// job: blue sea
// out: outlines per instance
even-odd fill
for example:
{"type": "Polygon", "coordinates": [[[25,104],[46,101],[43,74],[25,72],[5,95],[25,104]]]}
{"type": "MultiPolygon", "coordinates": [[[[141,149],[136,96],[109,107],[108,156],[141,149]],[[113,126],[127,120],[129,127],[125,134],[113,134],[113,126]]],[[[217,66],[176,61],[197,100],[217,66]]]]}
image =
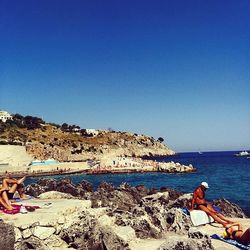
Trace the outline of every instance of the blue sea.
{"type": "MultiPolygon", "coordinates": [[[[201,154],[197,152],[181,153],[175,156],[167,157],[156,157],[150,158],[155,160],[165,162],[172,161],[184,164],[191,164],[198,170],[194,173],[186,173],[180,174],[170,173],[144,173],[122,174],[87,175],[86,174],[62,176],[52,176],[57,179],[64,178],[70,178],[76,184],[84,180],[91,182],[96,187],[103,181],[109,182],[118,187],[122,182],[126,182],[133,186],[142,184],[150,188],[170,187],[185,192],[191,192],[203,181],[208,182],[210,188],[206,192],[206,197],[207,201],[224,197],[230,201],[239,205],[248,216],[250,216],[250,159],[246,157],[237,157],[233,155],[240,151],[225,151],[223,152],[204,152],[201,154]]],[[[29,184],[37,181],[40,178],[28,178],[24,184],[29,184]]]]}

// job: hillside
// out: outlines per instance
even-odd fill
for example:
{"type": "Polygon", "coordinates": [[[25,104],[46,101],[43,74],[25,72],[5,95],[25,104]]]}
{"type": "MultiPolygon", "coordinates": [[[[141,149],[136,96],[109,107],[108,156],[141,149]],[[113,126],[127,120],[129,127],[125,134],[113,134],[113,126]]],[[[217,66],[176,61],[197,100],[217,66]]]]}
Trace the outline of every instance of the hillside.
{"type": "Polygon", "coordinates": [[[15,145],[25,145],[27,151],[32,157],[43,160],[50,158],[53,158],[59,161],[82,161],[88,159],[99,159],[105,155],[120,156],[131,156],[140,157],[146,155],[170,155],[175,153],[161,142],[163,140],[156,140],[152,137],[144,135],[139,135],[127,132],[101,131],[97,135],[87,134],[86,130],[74,129],[69,130],[59,126],[42,122],[37,126],[29,127],[12,125],[8,126],[5,125],[1,127],[0,140],[0,144],[4,145],[8,144],[15,145]]]}

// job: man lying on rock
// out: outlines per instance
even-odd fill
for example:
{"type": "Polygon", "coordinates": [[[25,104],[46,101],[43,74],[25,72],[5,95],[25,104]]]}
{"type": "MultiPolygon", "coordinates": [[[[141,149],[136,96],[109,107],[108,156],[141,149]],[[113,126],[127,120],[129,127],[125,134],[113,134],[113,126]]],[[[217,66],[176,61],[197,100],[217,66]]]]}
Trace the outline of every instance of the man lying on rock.
{"type": "Polygon", "coordinates": [[[212,205],[208,204],[206,200],[205,199],[205,192],[209,187],[207,182],[202,182],[200,186],[197,187],[194,191],[192,200],[191,204],[191,208],[190,211],[194,209],[198,209],[203,211],[207,213],[209,215],[217,222],[225,227],[226,227],[226,225],[233,222],[228,219],[214,209],[212,205]]]}
{"type": "Polygon", "coordinates": [[[11,205],[11,200],[13,200],[14,195],[16,191],[17,191],[21,199],[25,199],[27,198],[23,191],[23,183],[26,177],[25,176],[17,180],[12,178],[4,178],[2,182],[2,184],[0,188],[0,204],[5,208],[8,210],[13,210],[13,208],[11,205]]]}

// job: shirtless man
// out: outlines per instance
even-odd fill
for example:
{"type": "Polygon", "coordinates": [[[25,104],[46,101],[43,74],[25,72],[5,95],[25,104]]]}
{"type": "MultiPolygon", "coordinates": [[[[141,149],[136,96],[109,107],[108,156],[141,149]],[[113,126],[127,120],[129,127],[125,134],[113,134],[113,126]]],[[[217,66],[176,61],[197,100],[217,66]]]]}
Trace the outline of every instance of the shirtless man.
{"type": "Polygon", "coordinates": [[[193,196],[190,210],[193,210],[194,208],[199,209],[205,212],[209,215],[217,222],[221,224],[222,224],[225,228],[228,223],[234,223],[223,216],[223,215],[219,213],[209,204],[207,202],[205,199],[205,192],[209,187],[207,182],[202,182],[200,186],[196,188],[193,194],[193,196]]]}

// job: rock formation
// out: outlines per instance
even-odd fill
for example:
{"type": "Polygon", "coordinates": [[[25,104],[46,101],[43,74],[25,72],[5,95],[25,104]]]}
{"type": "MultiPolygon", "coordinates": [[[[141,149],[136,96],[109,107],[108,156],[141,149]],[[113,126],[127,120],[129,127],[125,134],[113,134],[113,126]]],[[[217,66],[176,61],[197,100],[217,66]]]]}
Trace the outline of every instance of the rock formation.
{"type": "Polygon", "coordinates": [[[82,161],[88,159],[99,159],[105,155],[120,156],[132,156],[136,157],[158,155],[171,155],[175,153],[161,142],[149,136],[125,132],[105,131],[101,132],[96,136],[91,136],[77,132],[66,132],[59,128],[45,123],[41,128],[31,129],[14,127],[1,133],[0,138],[0,144],[7,145],[11,145],[18,140],[18,144],[13,145],[22,145],[25,146],[28,154],[34,158],[45,160],[49,158],[53,158],[61,162],[66,161],[82,161]]]}
{"type": "MultiPolygon", "coordinates": [[[[196,228],[193,228],[189,217],[180,208],[188,205],[191,198],[190,194],[184,194],[169,188],[162,187],[159,191],[155,189],[149,189],[142,185],[133,187],[123,182],[117,189],[111,184],[104,182],[94,191],[91,183],[84,181],[75,186],[69,179],[57,181],[50,179],[42,179],[36,184],[32,184],[26,187],[26,192],[41,199],[78,199],[82,204],[79,208],[65,211],[55,222],[50,221],[46,223],[37,225],[26,225],[15,228],[16,238],[15,249],[58,249],[63,249],[62,246],[69,247],[76,249],[93,249],[110,250],[121,249],[130,250],[130,243],[140,239],[166,239],[165,243],[160,246],[159,250],[172,249],[188,249],[192,250],[209,249],[213,249],[209,236],[196,228]]],[[[234,211],[233,216],[240,217],[246,217],[240,208],[235,204],[226,201],[227,211],[234,211]]],[[[223,210],[224,198],[223,200],[213,202],[223,210]]]]}
{"type": "Polygon", "coordinates": [[[15,239],[14,226],[6,223],[1,219],[0,220],[0,249],[5,250],[12,250],[14,249],[15,239]]]}

